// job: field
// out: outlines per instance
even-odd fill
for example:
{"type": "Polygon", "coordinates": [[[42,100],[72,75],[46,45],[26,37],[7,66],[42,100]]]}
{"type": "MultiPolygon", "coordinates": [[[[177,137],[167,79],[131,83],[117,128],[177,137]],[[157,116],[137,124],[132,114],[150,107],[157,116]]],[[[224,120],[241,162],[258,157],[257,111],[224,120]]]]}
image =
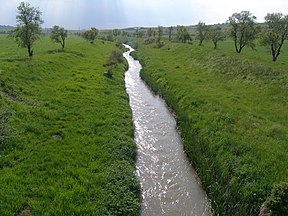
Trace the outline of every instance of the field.
{"type": "Polygon", "coordinates": [[[7,39],[5,35],[0,35],[0,173],[0,215],[139,215],[139,201],[140,185],[134,174],[135,167],[136,147],[133,141],[133,133],[132,116],[128,101],[128,97],[125,91],[123,75],[127,66],[124,61],[114,69],[112,79],[103,75],[106,70],[105,66],[112,51],[116,49],[115,43],[98,41],[93,44],[88,43],[81,38],[74,36],[68,36],[65,51],[60,50],[60,45],[52,43],[48,37],[43,38],[34,46],[34,56],[31,62],[27,57],[26,49],[18,48],[14,41],[7,39]]]}
{"type": "Polygon", "coordinates": [[[185,151],[199,175],[205,190],[211,200],[215,215],[258,215],[263,202],[262,210],[269,207],[275,215],[287,215],[288,179],[288,105],[287,101],[288,97],[288,44],[285,44],[278,61],[274,63],[268,49],[264,47],[256,47],[255,51],[245,48],[241,54],[235,53],[232,40],[219,43],[219,50],[213,50],[212,42],[206,42],[201,48],[196,40],[190,44],[182,44],[174,42],[166,42],[162,48],[155,48],[155,44],[148,45],[138,42],[138,51],[133,55],[139,59],[144,67],[141,73],[142,78],[150,85],[153,90],[163,96],[170,107],[174,110],[184,143],[185,151]]]}

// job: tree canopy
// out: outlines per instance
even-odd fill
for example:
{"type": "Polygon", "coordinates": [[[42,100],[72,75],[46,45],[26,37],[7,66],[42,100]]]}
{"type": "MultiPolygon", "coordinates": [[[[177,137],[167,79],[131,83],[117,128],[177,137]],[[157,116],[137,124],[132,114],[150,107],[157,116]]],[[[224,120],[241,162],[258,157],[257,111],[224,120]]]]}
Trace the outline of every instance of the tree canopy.
{"type": "MultiPolygon", "coordinates": [[[[89,30],[85,31],[82,35],[82,37],[86,40],[91,43],[94,43],[94,39],[95,40],[97,36],[99,31],[95,28],[93,27],[89,30]]],[[[112,35],[113,37],[113,34],[112,35]]]]}
{"type": "Polygon", "coordinates": [[[172,39],[173,28],[171,25],[168,29],[168,40],[171,41],[172,39]]]}
{"type": "Polygon", "coordinates": [[[157,36],[156,41],[157,47],[161,47],[162,46],[161,39],[163,35],[163,27],[162,26],[158,26],[157,31],[157,36]]]}
{"type": "Polygon", "coordinates": [[[214,49],[217,49],[217,45],[219,41],[223,41],[224,39],[224,34],[221,28],[222,27],[217,26],[215,27],[210,28],[209,35],[209,37],[212,41],[214,45],[214,49]]]}
{"type": "Polygon", "coordinates": [[[60,27],[56,25],[52,27],[51,37],[52,41],[57,42],[55,43],[60,43],[63,49],[65,48],[65,39],[66,39],[68,35],[68,31],[63,28],[64,27],[60,27]]]}
{"type": "Polygon", "coordinates": [[[209,32],[209,26],[207,26],[204,22],[200,22],[197,24],[197,28],[196,29],[197,33],[196,38],[199,39],[199,45],[201,46],[204,40],[206,39],[209,32]]]}
{"type": "Polygon", "coordinates": [[[189,40],[191,40],[191,37],[187,30],[184,26],[177,26],[177,38],[180,42],[185,43],[189,40]]]}
{"type": "Polygon", "coordinates": [[[229,18],[228,23],[229,23],[231,27],[230,32],[230,36],[233,38],[236,52],[240,54],[242,50],[246,45],[252,47],[254,47],[254,43],[253,42],[257,33],[256,22],[255,23],[256,17],[252,15],[249,11],[242,11],[239,13],[235,13],[230,17],[229,18]]]}

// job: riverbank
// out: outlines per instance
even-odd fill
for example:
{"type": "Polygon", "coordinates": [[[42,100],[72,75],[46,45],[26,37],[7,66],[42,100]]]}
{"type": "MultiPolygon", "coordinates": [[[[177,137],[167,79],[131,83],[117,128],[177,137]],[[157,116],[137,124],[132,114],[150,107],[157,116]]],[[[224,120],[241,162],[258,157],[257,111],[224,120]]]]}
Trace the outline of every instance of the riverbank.
{"type": "MultiPolygon", "coordinates": [[[[203,186],[212,202],[215,214],[226,215],[258,215],[262,204],[274,198],[269,198],[272,188],[284,182],[288,182],[287,166],[288,162],[287,145],[288,118],[287,89],[287,73],[288,65],[281,59],[277,65],[268,60],[269,52],[259,47],[260,54],[251,51],[238,55],[225,48],[214,50],[208,45],[203,46],[174,43],[168,43],[159,49],[152,47],[155,45],[139,45],[138,50],[134,55],[139,58],[144,68],[141,73],[142,78],[146,81],[153,90],[163,96],[171,108],[175,111],[180,129],[186,152],[201,179],[203,186]]],[[[284,198],[280,203],[285,203],[284,198]]]]}
{"type": "Polygon", "coordinates": [[[114,43],[97,41],[91,44],[78,37],[68,36],[65,51],[59,50],[59,45],[52,43],[48,37],[43,38],[35,45],[33,61],[29,61],[26,56],[26,49],[18,48],[16,43],[8,39],[4,36],[0,36],[0,122],[0,215],[134,215],[138,215],[140,210],[140,185],[134,174],[135,166],[136,146],[133,140],[133,134],[132,115],[125,90],[123,75],[127,67],[126,63],[121,63],[114,69],[112,78],[104,77],[105,67],[111,52],[117,48],[114,43]]]}

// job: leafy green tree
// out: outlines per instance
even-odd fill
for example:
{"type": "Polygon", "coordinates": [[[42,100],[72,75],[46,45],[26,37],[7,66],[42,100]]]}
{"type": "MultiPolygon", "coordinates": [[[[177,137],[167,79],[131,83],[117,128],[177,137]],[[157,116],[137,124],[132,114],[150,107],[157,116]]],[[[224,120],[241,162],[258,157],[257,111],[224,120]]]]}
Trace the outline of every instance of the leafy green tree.
{"type": "Polygon", "coordinates": [[[173,27],[171,26],[169,27],[168,28],[168,40],[171,41],[172,39],[173,27]]]}
{"type": "Polygon", "coordinates": [[[52,41],[57,42],[55,43],[60,43],[62,47],[63,50],[65,47],[65,41],[68,35],[68,31],[63,28],[64,27],[60,27],[56,25],[52,27],[51,37],[52,41]]]}
{"type": "Polygon", "coordinates": [[[106,39],[107,41],[111,41],[112,42],[114,40],[113,31],[111,30],[107,32],[106,39]]]}
{"type": "Polygon", "coordinates": [[[156,38],[157,32],[156,30],[153,30],[153,37],[156,38]]]}
{"type": "Polygon", "coordinates": [[[177,40],[178,40],[183,43],[185,43],[189,40],[191,40],[191,37],[187,30],[184,26],[177,26],[177,36],[176,34],[177,40]]]}
{"type": "Polygon", "coordinates": [[[158,46],[159,48],[161,45],[161,39],[163,35],[163,27],[162,26],[158,26],[157,30],[157,34],[156,43],[158,46]]]}
{"type": "Polygon", "coordinates": [[[261,44],[266,46],[270,46],[273,61],[276,62],[277,59],[281,52],[281,49],[284,43],[284,41],[288,39],[288,15],[285,16],[281,13],[273,13],[269,14],[269,12],[265,17],[265,25],[266,23],[265,29],[261,35],[260,38],[260,42],[261,44]]]}
{"type": "Polygon", "coordinates": [[[221,28],[222,27],[217,26],[219,27],[212,27],[209,32],[209,37],[212,41],[214,45],[214,49],[217,49],[217,45],[219,41],[223,41],[224,39],[224,34],[221,28]]]}
{"type": "Polygon", "coordinates": [[[140,29],[136,29],[135,33],[134,31],[134,36],[138,38],[141,38],[145,36],[145,32],[143,31],[138,30],[140,29]]]}
{"type": "Polygon", "coordinates": [[[21,2],[19,6],[17,7],[18,11],[18,16],[17,14],[16,19],[18,24],[16,28],[10,33],[10,37],[16,38],[15,39],[19,46],[27,48],[30,59],[32,59],[33,54],[33,50],[32,47],[35,41],[39,39],[42,33],[40,25],[44,22],[41,18],[41,14],[42,14],[38,8],[31,7],[29,3],[27,3],[21,2]]]}
{"type": "Polygon", "coordinates": [[[256,17],[252,15],[249,11],[242,11],[239,13],[235,13],[230,17],[229,18],[228,23],[229,23],[231,27],[230,32],[230,36],[233,38],[234,42],[235,49],[237,53],[241,53],[242,50],[246,45],[251,47],[254,48],[254,45],[255,46],[253,42],[257,33],[257,29],[255,19],[256,21],[256,17]]]}
{"type": "Polygon", "coordinates": [[[91,43],[95,43],[94,42],[97,36],[99,31],[95,28],[93,27],[89,30],[85,31],[82,35],[83,38],[91,43]]]}
{"type": "Polygon", "coordinates": [[[129,35],[130,34],[126,31],[121,31],[121,35],[124,37],[128,37],[129,35]]]}
{"type": "Polygon", "coordinates": [[[112,32],[113,32],[113,36],[115,36],[116,37],[121,35],[121,31],[118,29],[113,29],[112,32]]]}
{"type": "Polygon", "coordinates": [[[196,38],[199,39],[199,45],[201,46],[204,40],[206,39],[209,32],[209,26],[208,26],[203,22],[199,22],[197,25],[196,31],[197,33],[196,38]]]}
{"type": "Polygon", "coordinates": [[[151,29],[150,27],[147,31],[147,35],[148,37],[152,37],[153,33],[152,27],[151,29]]]}

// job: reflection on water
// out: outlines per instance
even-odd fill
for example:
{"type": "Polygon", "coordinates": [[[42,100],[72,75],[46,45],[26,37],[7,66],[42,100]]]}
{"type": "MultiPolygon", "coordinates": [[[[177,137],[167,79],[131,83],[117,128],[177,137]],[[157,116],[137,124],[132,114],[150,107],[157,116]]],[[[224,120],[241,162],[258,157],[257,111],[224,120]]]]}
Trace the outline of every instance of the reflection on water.
{"type": "Polygon", "coordinates": [[[126,89],[130,99],[130,105],[132,109],[135,128],[135,140],[138,146],[137,169],[137,174],[141,182],[142,194],[142,210],[141,215],[146,216],[152,216],[167,215],[171,216],[210,215],[210,206],[204,191],[202,189],[198,178],[195,172],[189,163],[183,151],[183,144],[176,128],[176,123],[174,118],[168,109],[164,101],[156,95],[151,92],[140,78],[139,73],[141,69],[141,65],[128,54],[133,50],[130,46],[124,45],[131,50],[123,54],[129,64],[129,68],[125,75],[126,89]]]}

